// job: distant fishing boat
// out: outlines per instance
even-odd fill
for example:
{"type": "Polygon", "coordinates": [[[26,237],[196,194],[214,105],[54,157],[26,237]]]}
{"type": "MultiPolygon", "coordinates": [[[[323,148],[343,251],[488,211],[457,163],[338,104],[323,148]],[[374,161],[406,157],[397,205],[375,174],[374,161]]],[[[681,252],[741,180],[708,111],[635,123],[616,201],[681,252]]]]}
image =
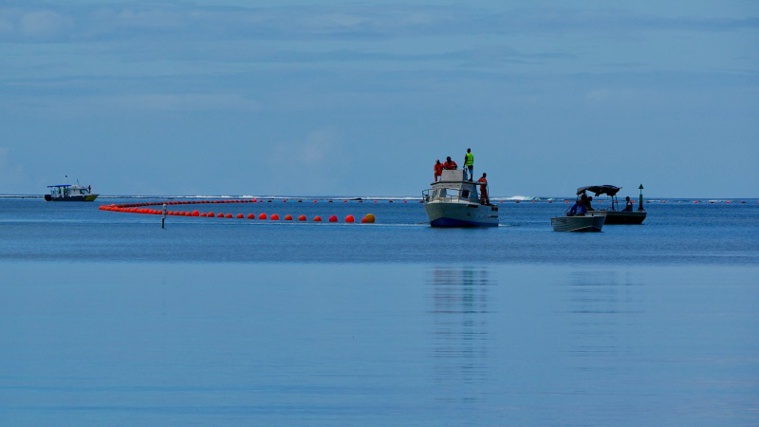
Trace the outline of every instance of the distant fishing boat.
{"type": "Polygon", "coordinates": [[[443,170],[440,180],[431,184],[431,188],[423,191],[423,197],[424,207],[432,227],[495,227],[499,225],[498,206],[480,200],[476,186],[481,185],[478,181],[464,180],[464,170],[443,170]]]}
{"type": "Polygon", "coordinates": [[[48,194],[45,194],[44,199],[47,201],[84,201],[88,202],[93,201],[98,197],[98,194],[92,193],[90,186],[85,187],[78,184],[58,184],[56,185],[52,185],[46,186],[50,189],[48,194]]]}

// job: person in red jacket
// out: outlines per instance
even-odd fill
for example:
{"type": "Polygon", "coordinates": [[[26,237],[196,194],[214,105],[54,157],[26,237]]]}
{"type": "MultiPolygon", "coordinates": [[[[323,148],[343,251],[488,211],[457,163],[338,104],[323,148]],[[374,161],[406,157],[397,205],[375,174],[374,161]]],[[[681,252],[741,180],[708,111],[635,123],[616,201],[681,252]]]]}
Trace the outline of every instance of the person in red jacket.
{"type": "Polygon", "coordinates": [[[480,200],[481,204],[485,205],[489,205],[489,198],[487,190],[487,184],[486,173],[483,173],[482,177],[477,180],[480,184],[480,200]]]}
{"type": "Polygon", "coordinates": [[[457,165],[455,161],[452,160],[450,156],[448,156],[445,163],[443,165],[443,169],[450,170],[455,170],[457,169],[457,165]]]}
{"type": "Polygon", "coordinates": [[[441,163],[439,159],[435,162],[434,169],[434,182],[437,182],[441,176],[444,165],[441,163]]]}

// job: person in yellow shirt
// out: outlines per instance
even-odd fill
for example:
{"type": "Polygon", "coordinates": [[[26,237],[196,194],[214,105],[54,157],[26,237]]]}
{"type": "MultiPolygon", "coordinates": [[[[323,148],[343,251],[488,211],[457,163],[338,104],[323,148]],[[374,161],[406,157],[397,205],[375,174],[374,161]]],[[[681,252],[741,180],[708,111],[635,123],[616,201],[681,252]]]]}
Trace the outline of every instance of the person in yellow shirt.
{"type": "Polygon", "coordinates": [[[464,170],[466,174],[467,172],[469,181],[473,181],[473,170],[474,156],[471,152],[471,148],[469,148],[468,147],[466,155],[465,153],[464,170]]]}

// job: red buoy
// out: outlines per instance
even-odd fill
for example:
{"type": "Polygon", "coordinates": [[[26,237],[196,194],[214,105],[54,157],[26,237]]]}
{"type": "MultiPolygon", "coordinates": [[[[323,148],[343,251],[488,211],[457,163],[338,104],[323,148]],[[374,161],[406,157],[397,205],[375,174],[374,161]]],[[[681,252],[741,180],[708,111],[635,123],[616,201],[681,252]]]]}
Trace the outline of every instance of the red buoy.
{"type": "Polygon", "coordinates": [[[335,215],[331,215],[329,218],[329,222],[337,222],[338,220],[337,216],[335,215]]]}
{"type": "Polygon", "coordinates": [[[345,218],[345,222],[348,223],[354,223],[355,221],[355,219],[353,215],[347,215],[345,218]]]}
{"type": "Polygon", "coordinates": [[[275,213],[270,216],[270,220],[274,220],[272,221],[278,220],[280,219],[278,214],[275,213]]]}
{"type": "Polygon", "coordinates": [[[227,213],[225,216],[225,218],[233,218],[233,215],[231,213],[227,213]]]}
{"type": "Polygon", "coordinates": [[[292,215],[288,214],[284,217],[284,220],[289,221],[293,220],[293,219],[292,215]]]}
{"type": "Polygon", "coordinates": [[[263,220],[267,219],[267,215],[265,213],[262,213],[259,215],[259,219],[263,220]]]}
{"type": "Polygon", "coordinates": [[[247,217],[247,219],[251,220],[255,219],[255,215],[253,213],[249,213],[247,217]]]}
{"type": "Polygon", "coordinates": [[[306,221],[307,219],[306,215],[301,214],[298,218],[299,221],[306,221]]]}
{"type": "Polygon", "coordinates": [[[323,219],[319,216],[315,216],[313,220],[315,222],[321,222],[322,220],[323,219]]]}
{"type": "Polygon", "coordinates": [[[236,217],[238,219],[244,219],[244,215],[242,213],[238,213],[236,217]]]}

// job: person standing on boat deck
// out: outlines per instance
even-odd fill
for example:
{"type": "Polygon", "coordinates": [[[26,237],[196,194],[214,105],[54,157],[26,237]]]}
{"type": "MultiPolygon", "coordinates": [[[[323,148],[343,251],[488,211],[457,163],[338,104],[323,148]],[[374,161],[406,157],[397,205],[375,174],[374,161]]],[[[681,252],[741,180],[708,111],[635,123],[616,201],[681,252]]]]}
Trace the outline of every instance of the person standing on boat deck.
{"type": "Polygon", "coordinates": [[[489,205],[489,199],[487,189],[487,184],[486,173],[483,173],[482,177],[477,180],[479,181],[476,181],[480,183],[480,200],[481,204],[485,205],[489,205]]]}
{"type": "Polygon", "coordinates": [[[434,182],[437,182],[441,176],[442,175],[443,165],[438,158],[434,166],[434,182]]]}
{"type": "Polygon", "coordinates": [[[443,165],[443,169],[448,170],[455,170],[457,169],[457,165],[455,161],[452,160],[450,156],[449,155],[446,159],[446,161],[443,165]]]}
{"type": "Polygon", "coordinates": [[[468,175],[469,182],[473,180],[473,168],[474,156],[471,152],[471,148],[467,148],[467,152],[465,155],[464,168],[465,174],[469,174],[468,175]]]}

